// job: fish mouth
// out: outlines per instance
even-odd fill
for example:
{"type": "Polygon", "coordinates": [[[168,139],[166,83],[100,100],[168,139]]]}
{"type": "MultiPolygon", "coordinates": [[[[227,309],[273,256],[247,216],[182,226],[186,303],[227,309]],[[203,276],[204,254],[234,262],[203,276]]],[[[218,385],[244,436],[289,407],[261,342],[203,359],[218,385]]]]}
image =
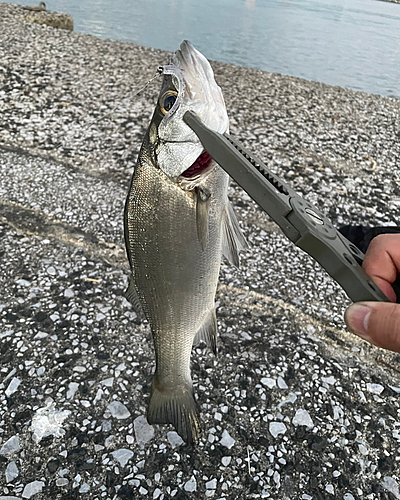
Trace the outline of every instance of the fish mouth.
{"type": "Polygon", "coordinates": [[[209,154],[207,151],[203,151],[203,152],[190,167],[181,174],[181,177],[188,179],[192,179],[190,180],[196,179],[201,176],[202,177],[210,170],[212,166],[212,162],[213,158],[209,154]]]}

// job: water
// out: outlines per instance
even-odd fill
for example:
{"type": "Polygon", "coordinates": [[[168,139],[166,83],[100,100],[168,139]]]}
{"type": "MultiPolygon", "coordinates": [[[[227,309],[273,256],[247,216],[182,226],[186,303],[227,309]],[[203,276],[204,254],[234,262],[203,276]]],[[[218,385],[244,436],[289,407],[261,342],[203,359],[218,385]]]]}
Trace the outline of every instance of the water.
{"type": "Polygon", "coordinates": [[[135,42],[139,44],[172,51],[177,49],[182,39],[187,38],[210,59],[222,61],[300,77],[373,93],[400,98],[400,5],[376,0],[111,0],[48,0],[47,5],[50,10],[69,12],[74,18],[76,31],[93,34],[100,37],[135,42]]]}

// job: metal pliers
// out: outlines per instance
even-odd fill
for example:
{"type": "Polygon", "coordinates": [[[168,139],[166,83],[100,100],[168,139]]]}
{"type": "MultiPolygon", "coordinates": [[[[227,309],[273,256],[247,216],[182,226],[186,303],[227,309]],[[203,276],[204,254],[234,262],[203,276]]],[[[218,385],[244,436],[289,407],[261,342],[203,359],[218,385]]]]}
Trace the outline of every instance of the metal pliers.
{"type": "MultiPolygon", "coordinates": [[[[183,117],[187,125],[195,132],[205,149],[212,157],[279,226],[285,235],[297,246],[304,250],[324,268],[341,286],[352,301],[390,301],[361,267],[365,255],[358,248],[337,231],[329,220],[313,205],[300,196],[277,176],[259,159],[247,150],[243,145],[228,134],[220,134],[206,127],[194,112],[188,110],[183,117]]],[[[393,284],[397,297],[397,302],[400,302],[400,287],[397,282],[393,284]]]]}

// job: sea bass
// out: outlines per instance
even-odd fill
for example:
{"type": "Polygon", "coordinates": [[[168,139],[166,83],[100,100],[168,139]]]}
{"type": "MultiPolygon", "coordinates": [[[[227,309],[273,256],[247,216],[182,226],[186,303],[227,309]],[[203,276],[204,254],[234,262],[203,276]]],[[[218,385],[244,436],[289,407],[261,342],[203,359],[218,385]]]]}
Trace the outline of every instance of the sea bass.
{"type": "Polygon", "coordinates": [[[215,353],[217,328],[214,302],[222,254],[235,265],[239,264],[238,252],[246,245],[227,196],[229,177],[204,150],[198,138],[182,119],[186,111],[193,110],[207,126],[221,133],[228,131],[228,118],[221,90],[215,81],[212,69],[207,59],[188,42],[184,41],[167,66],[162,67],[164,77],[156,108],[142,145],[126,202],[124,218],[126,248],[132,272],[126,296],[136,306],[140,306],[151,327],[156,357],[156,366],[147,413],[148,423],[172,424],[181,437],[189,444],[197,442],[200,432],[198,409],[193,394],[190,360],[193,342],[203,340],[215,353]]]}

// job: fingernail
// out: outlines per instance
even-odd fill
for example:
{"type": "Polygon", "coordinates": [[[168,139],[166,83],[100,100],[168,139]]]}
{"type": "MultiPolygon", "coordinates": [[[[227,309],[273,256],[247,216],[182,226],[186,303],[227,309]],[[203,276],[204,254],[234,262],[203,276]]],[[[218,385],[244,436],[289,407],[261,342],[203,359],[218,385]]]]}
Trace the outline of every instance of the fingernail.
{"type": "Polygon", "coordinates": [[[368,328],[368,321],[371,313],[371,309],[365,305],[357,304],[352,304],[347,310],[345,314],[345,321],[347,325],[352,332],[366,341],[371,342],[371,338],[369,336],[367,332],[368,328]]]}

